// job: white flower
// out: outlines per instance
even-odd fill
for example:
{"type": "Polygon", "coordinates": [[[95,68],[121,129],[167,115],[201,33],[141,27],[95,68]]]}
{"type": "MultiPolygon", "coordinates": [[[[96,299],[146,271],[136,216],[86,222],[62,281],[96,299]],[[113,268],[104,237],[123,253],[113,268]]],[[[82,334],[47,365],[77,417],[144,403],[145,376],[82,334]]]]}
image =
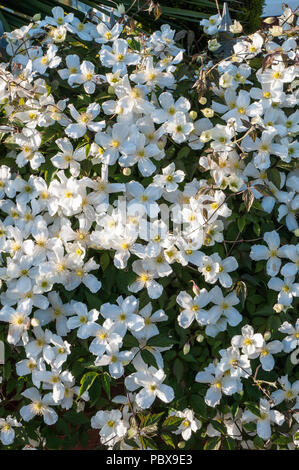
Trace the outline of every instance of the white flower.
{"type": "Polygon", "coordinates": [[[185,114],[190,110],[191,105],[189,101],[185,98],[181,97],[175,102],[173,97],[171,93],[167,92],[162,92],[159,97],[159,101],[163,109],[156,109],[152,115],[153,121],[159,124],[163,123],[167,121],[171,121],[175,119],[177,113],[179,112],[185,114]]]}
{"type": "Polygon", "coordinates": [[[95,69],[94,64],[89,61],[83,61],[80,66],[80,71],[81,72],[70,75],[68,82],[72,87],[73,83],[79,84],[83,84],[85,92],[88,94],[93,94],[95,91],[96,83],[96,79],[97,77],[95,73],[95,69]]]}
{"type": "Polygon", "coordinates": [[[89,313],[86,305],[81,302],[71,301],[70,306],[70,312],[77,314],[67,320],[67,325],[69,329],[74,329],[78,328],[77,335],[79,338],[84,339],[89,337],[89,330],[91,325],[97,320],[99,313],[96,309],[92,309],[89,313]]]}
{"type": "Polygon", "coordinates": [[[124,373],[124,366],[128,364],[134,357],[134,353],[131,351],[119,351],[119,344],[115,342],[110,342],[106,347],[106,353],[100,358],[98,357],[95,361],[95,366],[104,366],[109,365],[109,372],[112,377],[116,379],[120,378],[124,373]]]}
{"type": "Polygon", "coordinates": [[[14,418],[10,415],[5,418],[0,418],[0,439],[3,445],[10,445],[14,442],[15,434],[14,427],[20,427],[23,425],[17,421],[16,418],[14,418]]]}
{"type": "Polygon", "coordinates": [[[182,170],[175,170],[175,165],[176,164],[172,163],[162,169],[162,175],[155,175],[154,178],[154,183],[157,185],[162,185],[165,187],[165,191],[170,192],[175,191],[178,187],[178,183],[179,183],[184,180],[185,174],[182,170]]]}
{"type": "Polygon", "coordinates": [[[128,53],[128,44],[126,40],[122,39],[116,39],[113,43],[113,47],[107,46],[102,46],[100,53],[100,59],[102,63],[105,67],[112,67],[113,72],[119,71],[124,75],[127,71],[127,66],[132,65],[136,65],[140,60],[140,56],[135,53],[128,53]]]}
{"type": "Polygon", "coordinates": [[[258,356],[260,349],[263,345],[264,342],[263,337],[260,333],[254,333],[253,329],[250,325],[246,325],[241,328],[242,335],[236,335],[232,338],[231,343],[234,347],[242,348],[242,352],[252,359],[258,356]]]}
{"type": "Polygon", "coordinates": [[[295,403],[294,407],[296,410],[297,406],[299,391],[299,380],[297,380],[291,384],[288,379],[288,375],[279,378],[278,381],[281,385],[282,389],[274,391],[271,395],[271,400],[274,402],[274,406],[276,406],[284,401],[284,400],[289,401],[296,400],[296,405],[295,403]]]}
{"type": "Polygon", "coordinates": [[[45,55],[42,56],[36,59],[33,63],[33,67],[35,71],[42,75],[46,72],[47,68],[56,68],[60,63],[62,59],[60,56],[56,55],[56,54],[58,50],[57,46],[51,44],[48,49],[45,55]]]}
{"type": "Polygon", "coordinates": [[[221,19],[220,15],[216,14],[218,15],[213,15],[208,18],[210,19],[204,19],[200,21],[200,25],[203,26],[203,29],[205,33],[209,35],[213,35],[216,34],[218,27],[221,21],[221,19]]]}
{"type": "Polygon", "coordinates": [[[211,302],[215,304],[209,311],[209,323],[215,323],[222,315],[226,318],[230,326],[234,326],[238,325],[241,321],[242,317],[238,311],[234,306],[240,302],[235,292],[230,292],[225,298],[220,288],[217,286],[210,291],[211,302]]]}
{"type": "Polygon", "coordinates": [[[132,330],[132,334],[140,341],[144,339],[148,340],[148,339],[159,334],[159,329],[155,323],[160,323],[158,322],[166,321],[169,317],[165,314],[164,310],[160,309],[152,313],[152,305],[153,304],[149,303],[138,312],[140,316],[144,319],[144,326],[139,330],[132,330]]]}
{"type": "Polygon", "coordinates": [[[273,356],[273,354],[278,353],[282,351],[282,344],[279,340],[274,340],[274,341],[267,343],[264,341],[260,351],[260,360],[262,367],[262,369],[266,371],[270,371],[274,368],[275,362],[273,356]]]}
{"type": "Polygon", "coordinates": [[[118,305],[114,305],[109,303],[106,303],[101,306],[100,312],[102,316],[106,319],[111,319],[116,325],[115,331],[122,337],[124,337],[128,329],[133,332],[142,330],[145,325],[143,318],[137,314],[139,301],[133,296],[130,296],[124,299],[120,296],[117,300],[118,305]]]}
{"type": "Polygon", "coordinates": [[[242,384],[238,378],[228,375],[224,375],[211,363],[205,370],[197,373],[195,379],[196,382],[207,383],[211,385],[208,389],[205,396],[205,403],[209,406],[214,407],[220,403],[222,396],[222,392],[226,395],[231,395],[235,393],[239,393],[242,389],[242,384]]]}
{"type": "Polygon", "coordinates": [[[97,31],[99,35],[100,36],[95,38],[95,42],[102,44],[106,44],[108,42],[113,42],[118,38],[122,31],[123,27],[120,23],[117,22],[110,30],[105,23],[101,22],[101,23],[97,25],[97,31]]]}
{"type": "Polygon", "coordinates": [[[282,340],[283,350],[288,353],[290,352],[298,346],[299,346],[299,319],[297,319],[295,326],[294,328],[290,323],[286,321],[282,323],[282,325],[277,330],[281,332],[288,335],[282,340]]]}
{"type": "Polygon", "coordinates": [[[98,132],[102,130],[105,126],[105,121],[95,122],[94,120],[98,115],[100,111],[100,105],[97,103],[92,103],[87,107],[86,112],[79,113],[71,103],[69,106],[70,112],[74,120],[77,121],[77,124],[69,124],[65,130],[66,134],[70,137],[76,139],[81,137],[85,134],[87,129],[88,129],[94,132],[98,132]]]}
{"type": "Polygon", "coordinates": [[[125,378],[125,386],[130,391],[134,391],[141,387],[144,387],[137,394],[135,399],[138,406],[143,409],[149,408],[157,397],[164,402],[167,403],[171,402],[174,398],[174,394],[173,390],[170,386],[163,384],[166,376],[162,369],[157,369],[152,366],[143,371],[138,371],[130,375],[125,378]]]}
{"type": "Polygon", "coordinates": [[[271,410],[269,402],[265,399],[261,398],[259,407],[260,409],[260,417],[254,414],[248,410],[244,411],[241,420],[243,424],[250,422],[256,422],[257,426],[257,432],[258,436],[264,440],[268,440],[271,436],[271,422],[281,426],[285,420],[284,416],[280,412],[276,410],[271,410]]]}
{"type": "Polygon", "coordinates": [[[181,143],[187,140],[187,136],[191,133],[194,128],[194,124],[192,122],[188,122],[185,114],[179,111],[174,115],[172,120],[168,121],[165,126],[165,130],[170,134],[172,139],[177,143],[181,143]]]}
{"type": "Polygon", "coordinates": [[[162,285],[161,285],[153,279],[158,276],[151,272],[144,266],[144,261],[138,260],[133,262],[132,267],[133,271],[139,276],[136,279],[128,288],[129,291],[134,293],[138,292],[145,287],[146,287],[148,294],[151,299],[155,299],[160,297],[162,293],[163,289],[162,285]]]}
{"type": "Polygon", "coordinates": [[[70,173],[71,171],[72,176],[78,176],[80,172],[80,164],[79,162],[86,159],[86,146],[80,147],[74,151],[71,142],[66,138],[60,138],[55,141],[56,145],[58,146],[61,151],[51,158],[51,160],[54,166],[60,169],[65,169],[70,168],[70,173]]]}
{"type": "Polygon", "coordinates": [[[278,302],[286,306],[292,305],[293,297],[299,296],[299,283],[294,283],[295,279],[295,276],[284,277],[284,280],[280,279],[281,278],[275,277],[271,278],[268,283],[268,287],[271,289],[279,292],[278,297],[278,302]]]}
{"type": "Polygon", "coordinates": [[[198,295],[193,298],[185,291],[180,292],[176,299],[177,302],[183,309],[177,319],[179,324],[183,328],[188,328],[192,323],[195,318],[199,325],[204,325],[208,323],[209,319],[209,314],[207,310],[204,310],[204,307],[210,303],[211,299],[209,294],[206,289],[201,289],[198,295]]]}
{"type": "Polygon", "coordinates": [[[104,444],[106,441],[110,443],[112,438],[114,441],[109,445],[112,445],[125,435],[127,431],[127,427],[122,419],[122,413],[118,410],[104,411],[100,410],[91,419],[91,427],[96,429],[100,429],[99,433],[101,437],[101,440],[104,444]]]}
{"type": "Polygon", "coordinates": [[[23,420],[27,422],[31,420],[35,416],[42,416],[45,423],[50,426],[56,423],[58,419],[58,414],[48,405],[56,405],[52,397],[52,393],[47,394],[42,398],[40,394],[36,388],[32,387],[28,389],[21,393],[24,397],[31,400],[31,404],[24,406],[20,409],[20,414],[23,420]]]}
{"type": "Polygon", "coordinates": [[[280,258],[284,256],[282,248],[280,248],[280,238],[276,230],[271,232],[266,232],[264,235],[264,240],[267,244],[268,248],[262,245],[252,245],[250,255],[251,258],[256,261],[263,260],[267,260],[266,269],[268,275],[272,277],[277,275],[280,269],[281,264],[281,260],[280,258]]]}
{"type": "Polygon", "coordinates": [[[172,432],[175,434],[181,434],[183,439],[186,441],[190,439],[192,432],[197,432],[201,427],[201,422],[197,419],[194,416],[194,410],[190,409],[187,408],[182,411],[173,412],[171,415],[178,416],[176,417],[184,418],[182,422],[177,429],[172,432]]]}

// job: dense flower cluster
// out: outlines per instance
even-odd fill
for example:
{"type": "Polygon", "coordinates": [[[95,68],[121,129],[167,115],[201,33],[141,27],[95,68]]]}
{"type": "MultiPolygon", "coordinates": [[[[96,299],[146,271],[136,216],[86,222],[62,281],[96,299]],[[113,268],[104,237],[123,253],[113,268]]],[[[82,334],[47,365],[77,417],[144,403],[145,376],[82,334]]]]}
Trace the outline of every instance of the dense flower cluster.
{"type": "MultiPolygon", "coordinates": [[[[151,35],[130,30],[125,18],[80,20],[56,6],[52,15],[6,35],[8,61],[0,63],[1,143],[5,157],[0,166],[0,298],[2,306],[0,316],[9,348],[18,354],[15,367],[20,386],[17,393],[20,404],[14,416],[3,411],[0,420],[0,441],[9,446],[20,430],[19,445],[23,447],[37,438],[36,446],[51,447],[51,435],[42,430],[57,424],[66,434],[64,415],[73,423],[89,406],[93,414],[88,426],[99,430],[100,443],[109,448],[155,448],[155,430],[160,417],[154,410],[167,411],[162,427],[171,430],[163,442],[175,447],[172,438],[190,442],[195,432],[201,444],[209,437],[231,439],[245,448],[260,447],[287,421],[291,428],[283,431],[284,441],[273,441],[276,446],[297,446],[299,379],[278,367],[276,376],[258,375],[273,372],[277,355],[283,363],[299,345],[298,325],[293,308],[299,295],[298,273],[299,261],[297,210],[299,206],[298,142],[299,112],[294,110],[298,102],[297,47],[292,27],[296,20],[290,9],[288,18],[281,17],[279,35],[269,30],[234,39],[232,57],[207,59],[207,55],[190,63],[175,40],[175,33],[167,24],[151,35]],[[259,285],[254,276],[262,271],[267,280],[263,291],[274,291],[277,301],[271,296],[270,315],[285,319],[264,332],[263,324],[248,324],[246,285],[259,285]],[[200,363],[191,354],[193,395],[201,397],[203,410],[179,397],[177,382],[185,381],[179,370],[184,359],[204,341],[211,349],[200,363]],[[246,260],[234,249],[247,222],[252,222],[258,240],[243,240],[246,260]],[[251,214],[253,209],[270,219],[263,231],[251,214]],[[236,224],[239,230],[234,240],[226,240],[236,224]],[[221,408],[224,396],[232,397],[236,400],[221,408]],[[101,386],[110,402],[100,403],[101,386]],[[170,377],[172,358],[177,381],[170,377]],[[26,428],[35,419],[38,426],[26,428]],[[188,270],[194,279],[181,274],[188,270]],[[242,203],[245,211],[237,212],[242,203]]],[[[218,15],[202,22],[206,34],[215,35],[221,19],[218,15]]],[[[218,43],[209,41],[209,49],[217,54],[218,43]]],[[[230,30],[240,33],[237,21],[230,30]]],[[[188,382],[182,385],[188,395],[188,382]]]]}

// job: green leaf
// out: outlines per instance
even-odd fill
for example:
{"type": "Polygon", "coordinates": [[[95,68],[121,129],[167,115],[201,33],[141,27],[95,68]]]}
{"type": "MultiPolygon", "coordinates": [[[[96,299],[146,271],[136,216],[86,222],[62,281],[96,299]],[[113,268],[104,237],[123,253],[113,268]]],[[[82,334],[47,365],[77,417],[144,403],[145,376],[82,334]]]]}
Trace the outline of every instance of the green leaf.
{"type": "Polygon", "coordinates": [[[214,428],[216,430],[222,434],[225,435],[227,434],[227,431],[225,425],[223,423],[213,420],[211,420],[210,423],[214,428]]]}
{"type": "Polygon", "coordinates": [[[72,424],[75,425],[80,425],[89,423],[90,420],[89,419],[83,412],[77,413],[77,412],[73,410],[69,410],[64,414],[64,418],[72,424]]]}
{"type": "Polygon", "coordinates": [[[156,360],[152,353],[147,350],[143,349],[141,352],[142,359],[143,359],[145,363],[154,367],[158,367],[157,366],[156,360]]]}
{"type": "MultiPolygon", "coordinates": [[[[142,427],[150,426],[157,423],[160,419],[165,413],[166,412],[162,412],[160,413],[150,414],[150,413],[144,417],[142,424],[142,427]]],[[[140,415],[139,413],[138,416],[140,415]]]]}
{"type": "Polygon", "coordinates": [[[109,265],[110,263],[110,258],[107,252],[106,252],[102,254],[100,258],[100,264],[103,271],[105,271],[109,265]]]}
{"type": "Polygon", "coordinates": [[[93,384],[96,378],[99,374],[96,372],[87,372],[82,378],[80,382],[80,390],[78,395],[77,400],[82,396],[84,392],[88,391],[93,384]]]}
{"type": "Polygon", "coordinates": [[[223,442],[223,450],[235,450],[236,448],[236,443],[234,439],[230,437],[227,437],[223,442]]]}
{"type": "Polygon", "coordinates": [[[280,178],[280,173],[276,168],[272,168],[267,171],[268,180],[269,179],[279,190],[280,188],[281,181],[280,178]]]}
{"type": "Polygon", "coordinates": [[[173,372],[176,378],[178,383],[180,383],[182,379],[184,372],[184,365],[181,359],[177,358],[176,358],[174,362],[173,368],[173,372]]]}
{"type": "Polygon", "coordinates": [[[169,434],[167,433],[163,433],[161,434],[161,438],[165,443],[166,445],[175,449],[175,445],[173,441],[173,437],[169,434]]]}
{"type": "Polygon", "coordinates": [[[258,436],[255,436],[253,440],[254,446],[258,449],[263,449],[265,444],[265,441],[258,436]]]}
{"type": "Polygon", "coordinates": [[[110,390],[111,379],[110,375],[106,372],[105,371],[101,377],[101,381],[106,394],[110,401],[111,397],[110,390]]]}
{"type": "Polygon", "coordinates": [[[184,147],[180,149],[177,155],[177,159],[181,159],[187,157],[189,155],[190,151],[190,147],[188,146],[184,146],[184,147]]]}
{"type": "Polygon", "coordinates": [[[184,419],[176,416],[170,416],[164,420],[162,424],[162,429],[165,430],[169,431],[173,431],[177,429],[184,419]]]}
{"type": "Polygon", "coordinates": [[[231,411],[233,418],[235,418],[239,410],[239,404],[236,402],[235,401],[231,407],[231,411]]]}
{"type": "Polygon", "coordinates": [[[170,346],[178,342],[168,337],[157,335],[157,336],[150,338],[147,343],[149,346],[153,346],[164,347],[170,346]]]}
{"type": "Polygon", "coordinates": [[[141,47],[141,46],[140,42],[136,40],[133,38],[128,40],[128,43],[131,49],[135,50],[140,51],[141,47]]]}
{"type": "Polygon", "coordinates": [[[261,416],[259,408],[255,405],[250,403],[246,403],[246,408],[252,413],[256,416],[260,418],[261,416]]]}
{"type": "Polygon", "coordinates": [[[218,450],[221,444],[221,439],[222,438],[214,436],[216,437],[209,438],[207,442],[205,444],[203,448],[205,450],[218,450]]]}
{"type": "Polygon", "coordinates": [[[246,223],[246,218],[244,216],[237,218],[237,223],[239,231],[242,232],[245,227],[246,223]]]}
{"type": "Polygon", "coordinates": [[[56,428],[59,434],[65,435],[69,435],[70,434],[70,430],[66,422],[61,418],[60,418],[55,425],[56,428]]]}

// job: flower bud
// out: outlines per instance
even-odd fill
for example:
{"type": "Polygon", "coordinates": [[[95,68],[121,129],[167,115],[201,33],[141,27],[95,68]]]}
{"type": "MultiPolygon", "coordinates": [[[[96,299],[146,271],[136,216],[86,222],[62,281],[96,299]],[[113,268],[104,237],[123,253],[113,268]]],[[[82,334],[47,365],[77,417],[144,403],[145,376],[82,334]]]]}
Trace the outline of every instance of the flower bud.
{"type": "Polygon", "coordinates": [[[190,343],[187,341],[184,346],[183,349],[183,354],[186,355],[190,352],[190,343]]]}
{"type": "Polygon", "coordinates": [[[123,175],[128,176],[132,175],[131,174],[131,169],[129,168],[124,168],[122,171],[123,175]]]}
{"type": "Polygon", "coordinates": [[[273,24],[276,20],[276,18],[274,17],[269,17],[263,20],[263,22],[267,24],[273,24]]]}
{"type": "Polygon", "coordinates": [[[41,15],[42,14],[38,13],[36,14],[32,17],[33,22],[34,21],[35,22],[40,20],[41,19],[41,15]]]}
{"type": "Polygon", "coordinates": [[[193,110],[189,112],[189,115],[192,120],[195,120],[197,117],[197,112],[193,110]]]}
{"type": "Polygon", "coordinates": [[[234,20],[234,22],[229,28],[231,33],[232,32],[234,34],[238,34],[242,32],[243,28],[241,24],[241,23],[236,20],[234,20]]]}
{"type": "Polygon", "coordinates": [[[206,97],[202,97],[199,99],[199,103],[202,105],[205,105],[207,102],[207,98],[206,97]]]}
{"type": "Polygon", "coordinates": [[[157,145],[159,149],[159,150],[163,150],[165,146],[165,142],[161,139],[157,142],[157,145]]]}
{"type": "Polygon", "coordinates": [[[41,324],[40,323],[38,319],[33,317],[31,320],[31,324],[33,327],[37,327],[41,324]]]}
{"type": "Polygon", "coordinates": [[[204,336],[201,334],[200,334],[196,337],[196,341],[199,343],[200,343],[204,340],[204,336]]]}
{"type": "Polygon", "coordinates": [[[184,441],[180,441],[178,444],[178,446],[181,450],[182,449],[185,447],[185,442],[184,441]]]}
{"type": "Polygon", "coordinates": [[[283,311],[284,307],[283,305],[278,303],[279,304],[275,304],[273,307],[273,310],[277,313],[281,313],[283,311]]]}
{"type": "Polygon", "coordinates": [[[108,94],[115,94],[115,91],[113,86],[109,86],[108,89],[108,94]]]}
{"type": "Polygon", "coordinates": [[[297,237],[299,237],[299,228],[294,230],[294,235],[297,237]]]}
{"type": "Polygon", "coordinates": [[[122,3],[118,5],[117,9],[118,13],[123,14],[125,13],[125,9],[124,4],[122,4],[122,3]]]}
{"type": "Polygon", "coordinates": [[[214,110],[210,108],[205,108],[201,110],[202,114],[207,118],[212,118],[214,115],[214,110]]]}
{"type": "Polygon", "coordinates": [[[192,280],[189,281],[192,283],[192,289],[193,293],[197,296],[199,296],[200,292],[200,290],[197,284],[192,280]]]}
{"type": "Polygon", "coordinates": [[[270,340],[271,336],[271,332],[270,331],[266,331],[263,336],[265,340],[266,341],[270,340]]]}
{"type": "Polygon", "coordinates": [[[208,41],[208,49],[212,52],[216,51],[221,45],[222,44],[218,43],[217,39],[213,39],[208,41]]]}

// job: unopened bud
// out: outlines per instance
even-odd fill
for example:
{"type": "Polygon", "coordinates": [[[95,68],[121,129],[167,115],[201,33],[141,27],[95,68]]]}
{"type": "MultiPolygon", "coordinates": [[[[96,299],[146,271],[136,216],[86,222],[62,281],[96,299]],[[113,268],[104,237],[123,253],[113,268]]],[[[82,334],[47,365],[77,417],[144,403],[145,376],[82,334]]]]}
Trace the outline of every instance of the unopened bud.
{"type": "Polygon", "coordinates": [[[113,86],[109,86],[108,89],[108,94],[115,94],[115,91],[113,86]]]}
{"type": "Polygon", "coordinates": [[[217,40],[218,39],[213,39],[208,41],[208,49],[212,52],[216,51],[217,50],[218,50],[221,45],[217,40]]]}
{"type": "Polygon", "coordinates": [[[234,34],[238,34],[242,32],[243,28],[241,24],[241,23],[236,20],[234,20],[234,22],[229,28],[231,33],[232,32],[234,34]]]}
{"type": "Polygon", "coordinates": [[[124,4],[122,4],[122,3],[118,5],[117,9],[118,13],[123,14],[125,13],[125,9],[124,4]]]}
{"type": "Polygon", "coordinates": [[[264,336],[265,341],[268,341],[271,337],[271,332],[270,331],[266,331],[263,336],[264,336]]]}
{"type": "Polygon", "coordinates": [[[37,327],[41,324],[40,323],[38,319],[33,317],[31,320],[31,324],[33,327],[37,327]]]}
{"type": "Polygon", "coordinates": [[[299,237],[299,228],[294,230],[294,235],[297,237],[299,237]]]}
{"type": "Polygon", "coordinates": [[[157,145],[159,149],[159,150],[163,150],[163,149],[165,146],[165,144],[163,140],[159,140],[157,143],[157,145]]]}
{"type": "Polygon", "coordinates": [[[183,354],[186,355],[190,352],[190,343],[188,342],[186,342],[183,348],[183,354]]]}
{"type": "Polygon", "coordinates": [[[129,168],[124,168],[122,171],[123,175],[128,176],[132,175],[131,174],[131,169],[129,168]]]}
{"type": "Polygon", "coordinates": [[[282,304],[276,304],[273,306],[273,310],[277,313],[281,313],[283,311],[284,307],[282,304]]]}
{"type": "Polygon", "coordinates": [[[202,114],[207,118],[212,118],[214,115],[214,110],[210,108],[205,108],[201,110],[202,114]]]}
{"type": "Polygon", "coordinates": [[[197,296],[199,296],[200,292],[200,290],[196,283],[192,280],[189,281],[192,283],[192,289],[193,293],[197,296]]]}
{"type": "Polygon", "coordinates": [[[200,334],[196,337],[196,341],[199,343],[200,343],[204,340],[204,336],[201,334],[200,334]]]}
{"type": "Polygon", "coordinates": [[[185,442],[184,441],[180,441],[178,444],[178,446],[181,450],[182,449],[185,447],[185,442]]]}
{"type": "Polygon", "coordinates": [[[205,105],[207,102],[207,98],[206,97],[202,97],[199,99],[199,103],[202,105],[205,105]]]}
{"type": "Polygon", "coordinates": [[[193,110],[189,112],[189,115],[192,120],[195,120],[197,117],[197,112],[193,110]]]}
{"type": "Polygon", "coordinates": [[[38,13],[36,14],[32,17],[33,22],[34,21],[35,22],[40,20],[41,19],[41,15],[42,14],[38,13]]]}
{"type": "Polygon", "coordinates": [[[274,17],[269,17],[263,20],[263,22],[267,24],[273,24],[276,20],[276,18],[274,17]]]}

